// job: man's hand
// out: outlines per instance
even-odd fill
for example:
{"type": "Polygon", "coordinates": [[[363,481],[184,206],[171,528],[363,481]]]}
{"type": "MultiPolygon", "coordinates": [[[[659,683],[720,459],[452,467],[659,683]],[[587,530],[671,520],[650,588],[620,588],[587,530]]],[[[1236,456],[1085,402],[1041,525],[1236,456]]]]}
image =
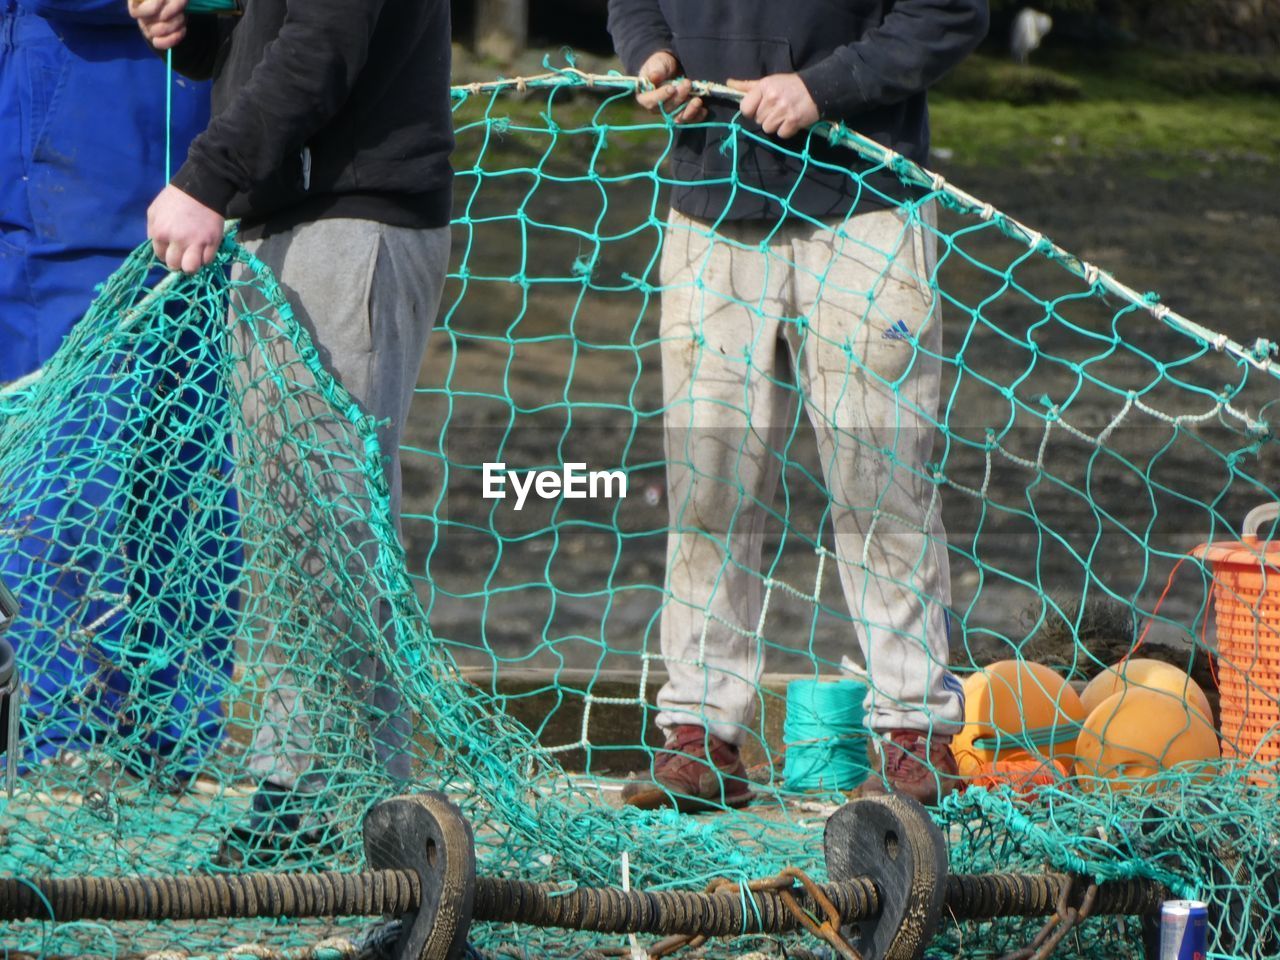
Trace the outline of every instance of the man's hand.
{"type": "Polygon", "coordinates": [[[148,43],[155,49],[161,51],[167,50],[175,46],[184,38],[186,30],[186,11],[187,0],[129,0],[128,7],[131,16],[137,20],[140,29],[148,43]]]}
{"type": "Polygon", "coordinates": [[[746,94],[740,106],[741,115],[758,123],[766,134],[776,134],[783,139],[789,138],[817,123],[821,113],[803,81],[796,73],[771,74],[758,80],[729,80],[727,85],[746,94]]]}
{"type": "Polygon", "coordinates": [[[654,89],[637,94],[637,100],[645,109],[656,112],[672,113],[683,104],[684,109],[676,118],[676,123],[688,123],[699,122],[707,117],[707,110],[701,97],[692,96],[692,82],[686,78],[677,83],[673,81],[681,70],[675,55],[667,51],[659,51],[648,58],[640,70],[640,76],[654,85],[654,89]]]}
{"type": "Polygon", "coordinates": [[[172,270],[193,273],[212,261],[223,239],[224,219],[222,215],[202,204],[174,186],[168,185],[156,198],[147,210],[148,236],[152,241],[155,255],[172,270]]]}

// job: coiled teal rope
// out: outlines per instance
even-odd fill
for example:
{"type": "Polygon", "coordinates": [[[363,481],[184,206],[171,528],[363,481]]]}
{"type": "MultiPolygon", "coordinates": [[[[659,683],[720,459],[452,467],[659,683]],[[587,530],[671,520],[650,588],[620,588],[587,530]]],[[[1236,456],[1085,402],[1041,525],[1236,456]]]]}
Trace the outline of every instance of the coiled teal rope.
{"type": "Polygon", "coordinates": [[[848,790],[860,783],[867,775],[866,744],[862,704],[867,692],[867,685],[855,680],[844,679],[839,681],[796,680],[787,684],[787,709],[783,732],[786,745],[784,777],[789,788],[801,790],[848,790]]]}

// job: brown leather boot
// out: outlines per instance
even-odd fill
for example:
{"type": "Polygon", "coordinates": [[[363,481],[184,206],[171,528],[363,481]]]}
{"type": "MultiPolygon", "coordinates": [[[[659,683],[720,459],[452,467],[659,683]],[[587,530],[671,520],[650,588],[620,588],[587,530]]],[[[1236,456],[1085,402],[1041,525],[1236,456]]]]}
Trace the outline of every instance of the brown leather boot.
{"type": "Polygon", "coordinates": [[[951,736],[930,735],[925,730],[895,729],[869,736],[867,745],[869,776],[851,795],[855,798],[895,793],[910,797],[927,806],[935,805],[961,785],[956,759],[951,750],[951,736]]]}
{"type": "Polygon", "coordinates": [[[671,806],[682,812],[695,812],[745,806],[753,797],[738,747],[708,733],[707,729],[697,725],[678,725],[668,733],[665,750],[656,755],[651,774],[638,774],[623,788],[623,803],[643,809],[655,809],[671,806]]]}

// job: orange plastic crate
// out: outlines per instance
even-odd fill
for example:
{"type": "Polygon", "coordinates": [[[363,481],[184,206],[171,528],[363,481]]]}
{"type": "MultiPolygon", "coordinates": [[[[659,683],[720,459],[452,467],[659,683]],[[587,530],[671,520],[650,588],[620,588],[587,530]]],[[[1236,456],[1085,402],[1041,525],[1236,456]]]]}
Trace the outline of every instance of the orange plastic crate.
{"type": "MultiPolygon", "coordinates": [[[[1262,541],[1247,532],[1241,541],[1201,545],[1196,552],[1211,564],[1214,582],[1212,594],[1218,646],[1217,678],[1220,694],[1220,725],[1224,757],[1242,757],[1264,765],[1280,762],[1280,542],[1262,541]]],[[[1270,785],[1275,782],[1274,773],[1259,773],[1253,781],[1270,785]]]]}

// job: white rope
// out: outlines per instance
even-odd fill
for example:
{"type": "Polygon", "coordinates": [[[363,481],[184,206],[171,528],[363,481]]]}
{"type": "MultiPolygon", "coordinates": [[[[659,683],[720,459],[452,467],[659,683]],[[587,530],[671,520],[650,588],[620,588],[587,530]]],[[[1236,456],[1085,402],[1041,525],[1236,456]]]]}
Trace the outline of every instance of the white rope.
{"type": "MultiPolygon", "coordinates": [[[[1021,235],[1022,241],[1033,250],[1045,245],[1044,253],[1071,272],[1146,311],[1156,318],[1207,344],[1214,344],[1257,369],[1274,375],[1272,357],[1259,358],[1240,344],[1183,316],[1162,304],[1148,302],[1146,297],[1103,271],[1091,272],[1087,265],[1064,249],[1015,219],[1000,213],[1001,226],[1012,236],[1021,235]]],[[[824,121],[812,128],[846,145],[864,159],[894,168],[905,167],[912,180],[921,184],[932,184],[985,221],[992,221],[999,213],[993,205],[957,188],[935,173],[908,160],[895,151],[843,125],[824,121]]],[[[533,87],[588,85],[623,91],[641,91],[652,86],[639,78],[618,73],[594,74],[572,67],[538,75],[464,85],[452,88],[456,96],[512,88],[523,90],[533,87]]],[[[694,85],[699,94],[740,102],[744,94],[721,84],[695,80],[694,85]]]]}
{"type": "Polygon", "coordinates": [[[1120,411],[1104,429],[1099,434],[1095,443],[1100,448],[1104,447],[1111,434],[1118,428],[1121,423],[1133,408],[1137,399],[1137,394],[1131,390],[1126,394],[1126,402],[1120,411]]]}

